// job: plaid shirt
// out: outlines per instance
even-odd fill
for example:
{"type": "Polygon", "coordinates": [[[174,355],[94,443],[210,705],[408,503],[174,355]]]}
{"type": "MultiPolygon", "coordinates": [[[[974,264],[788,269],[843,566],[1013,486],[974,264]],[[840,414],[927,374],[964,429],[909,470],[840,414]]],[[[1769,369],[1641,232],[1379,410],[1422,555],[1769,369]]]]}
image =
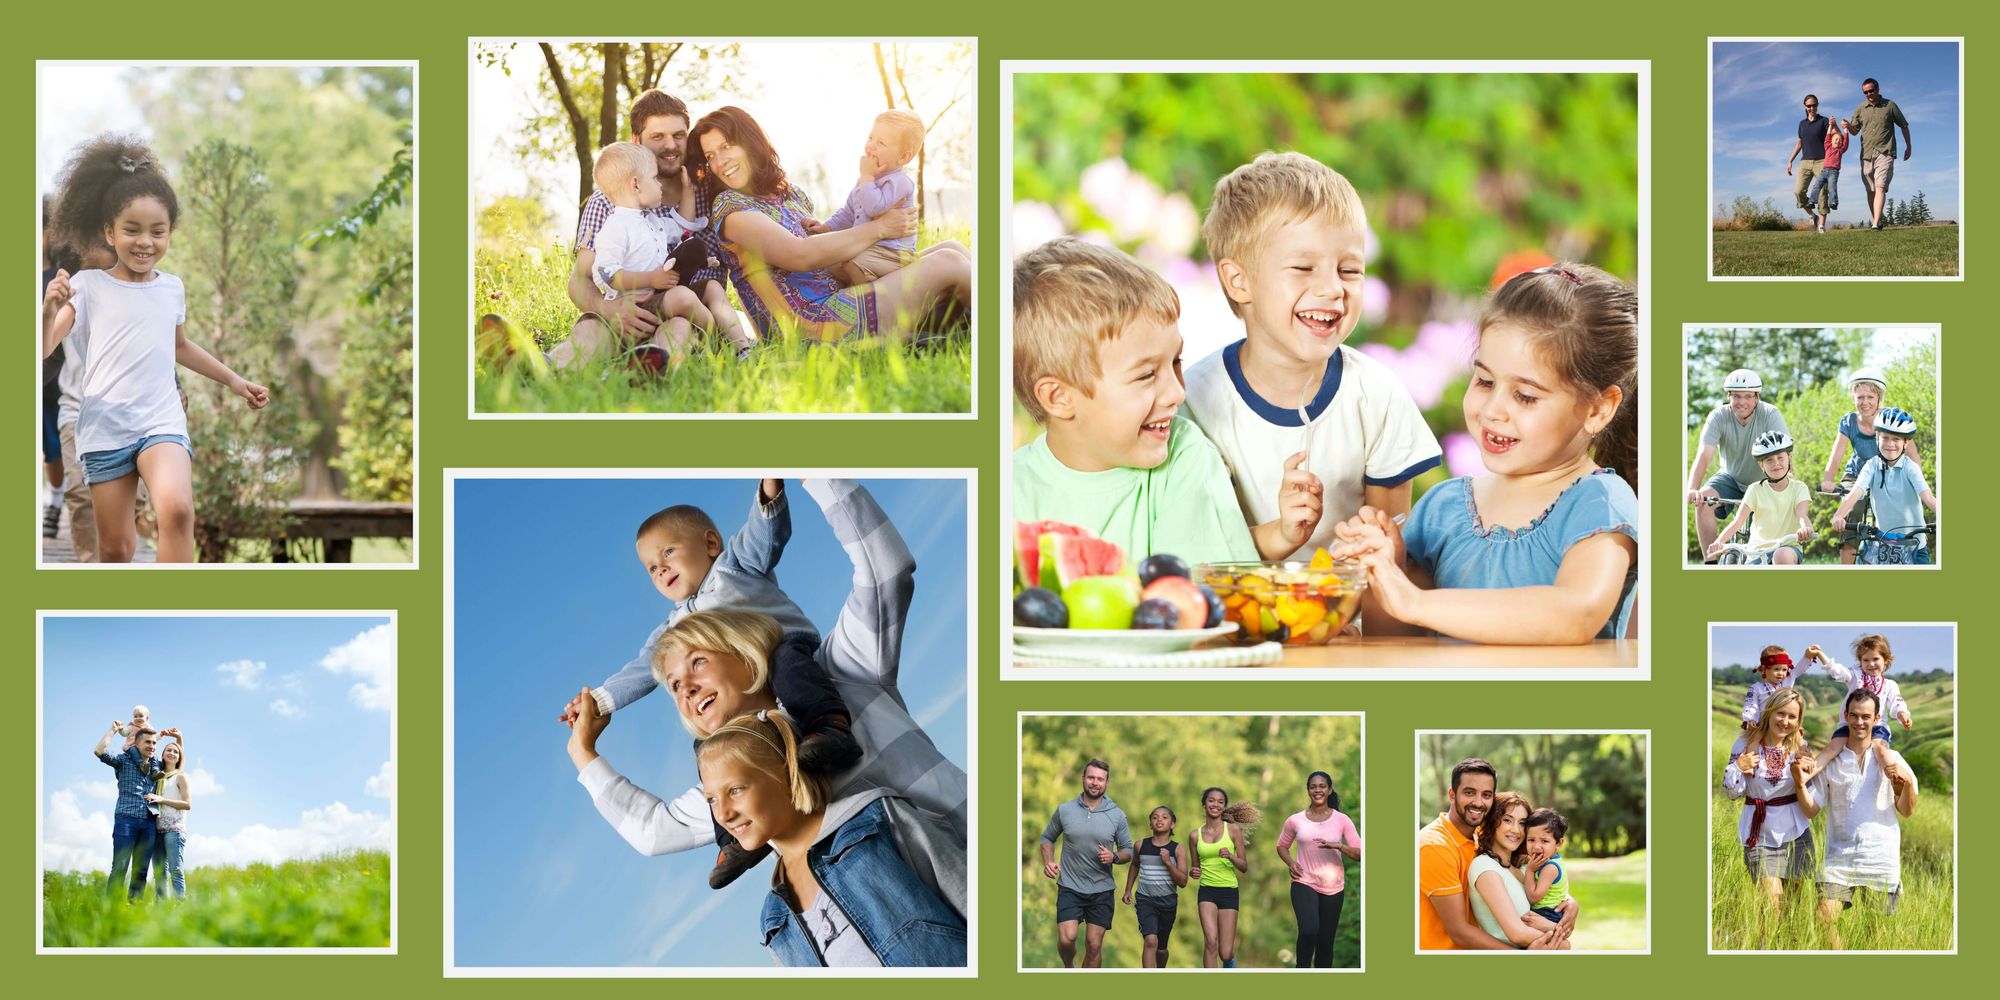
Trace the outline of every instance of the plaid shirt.
{"type": "MultiPolygon", "coordinates": [[[[894,525],[866,489],[850,480],[806,480],[803,488],[818,502],[853,566],[852,585],[835,625],[827,632],[816,656],[847,705],[864,752],[862,762],[835,780],[835,799],[881,789],[941,818],[940,833],[960,846],[967,842],[968,807],[966,774],[943,755],[909,712],[896,685],[902,637],[913,592],[914,559],[894,525]]],[[[713,843],[713,819],[700,788],[689,789],[672,801],[664,801],[620,775],[600,756],[577,775],[601,814],[634,849],[649,856],[701,848],[713,843]]]]}
{"type": "Polygon", "coordinates": [[[157,815],[156,811],[144,801],[144,796],[155,791],[154,783],[156,772],[153,761],[142,754],[138,746],[133,746],[116,755],[100,752],[95,756],[117,772],[118,794],[114,813],[120,817],[144,819],[157,815]]]}
{"type": "MultiPolygon", "coordinates": [[[[595,240],[614,206],[601,191],[593,191],[582,208],[573,245],[573,254],[585,249],[595,250],[595,240]]],[[[707,248],[707,255],[721,260],[717,238],[708,227],[695,230],[694,237],[700,239],[707,248]]],[[[702,268],[690,283],[696,285],[706,281],[726,282],[726,276],[720,268],[702,268]]],[[[641,209],[642,214],[649,219],[665,217],[674,210],[672,206],[664,205],[650,209],[641,209]]]]}

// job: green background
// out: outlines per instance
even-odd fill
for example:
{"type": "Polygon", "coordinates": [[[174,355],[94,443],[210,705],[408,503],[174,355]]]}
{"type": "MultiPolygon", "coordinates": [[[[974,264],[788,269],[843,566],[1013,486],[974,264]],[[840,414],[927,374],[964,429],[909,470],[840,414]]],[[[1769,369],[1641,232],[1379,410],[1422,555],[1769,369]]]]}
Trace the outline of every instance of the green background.
{"type": "MultiPolygon", "coordinates": [[[[1964,34],[1974,55],[1995,21],[1969,4],[1768,6],[1699,2],[1645,6],[1417,4],[1099,5],[1023,1],[990,8],[886,1],[865,8],[784,2],[644,12],[505,0],[457,9],[357,0],[328,7],[216,2],[133,7],[43,6],[12,14],[4,42],[9,130],[23,143],[34,129],[34,58],[419,59],[419,571],[33,571],[30,550],[33,485],[21,454],[12,553],[5,569],[7,647],[16,650],[14,760],[34,760],[29,728],[35,608],[388,608],[400,610],[397,956],[34,957],[29,871],[34,852],[28,766],[17,767],[3,841],[18,892],[0,924],[8,980],[19,992],[152,986],[209,997],[351,997],[360,992],[540,996],[549,983],[437,982],[442,968],[442,468],[453,466],[682,464],[688,466],[958,466],[977,459],[980,512],[995,519],[1001,454],[998,338],[998,61],[1003,58],[1585,58],[1652,59],[1652,101],[1640,111],[1652,138],[1650,379],[1650,451],[1653,681],[1555,684],[998,682],[1005,549],[1000,531],[981,555],[978,777],[978,982],[815,980],[809,988],[826,997],[1010,996],[1056,983],[1016,973],[1015,712],[1023,710],[1355,710],[1367,712],[1368,881],[1366,976],[1327,984],[1375,993],[1486,989],[1470,959],[1413,956],[1414,890],[1411,852],[1398,851],[1392,817],[1416,816],[1413,728],[1490,728],[1516,719],[1572,727],[1653,730],[1653,954],[1575,958],[1558,969],[1526,968],[1498,988],[1648,996],[1812,988],[1846,974],[1861,992],[1971,992],[1997,965],[1978,945],[1993,928],[1992,908],[1969,908],[1959,932],[1966,956],[1860,960],[1706,957],[1707,621],[1713,618],[1844,621],[1871,607],[1896,620],[1943,620],[1981,611],[1991,540],[1969,534],[1946,570],[1858,578],[1831,572],[1770,574],[1678,572],[1677,500],[1679,335],[1681,322],[1942,322],[1948,398],[1970,391],[1996,359],[1986,299],[1966,283],[1711,284],[1706,282],[1706,36],[1855,31],[1964,34]],[[466,35],[673,30],[679,20],[693,32],[979,34],[981,179],[976,421],[466,422],[466,35]]],[[[23,150],[0,165],[17,217],[20,323],[29,323],[34,161],[23,150]]],[[[25,451],[33,388],[25,349],[16,378],[17,439],[25,451]]],[[[1965,795],[1960,828],[1979,831],[2000,813],[1977,795],[1965,795]]],[[[1967,864],[1962,899],[1992,898],[1992,868],[1967,864]]],[[[1992,471],[1969,462],[1953,480],[1967,498],[1984,494],[1992,471]]],[[[587,988],[631,996],[658,995],[663,983],[605,980],[587,988]]],[[[1986,64],[1972,57],[1964,70],[1967,98],[1994,90],[1986,64]]],[[[1984,279],[1976,221],[1968,227],[1967,275],[1984,279]]],[[[1995,147],[1989,130],[1966,137],[1968,164],[1995,147]]],[[[1143,981],[1118,977],[1087,989],[1144,990],[1143,981]]],[[[521,530],[555,530],[574,512],[557,512],[521,530]]],[[[1960,638],[1973,651],[1990,635],[1973,623],[1960,638]]],[[[521,919],[562,919],[521,899],[521,919]]],[[[1973,671],[1972,712],[1987,696],[1973,671]]],[[[750,995],[801,988],[776,981],[750,995]]],[[[1219,985],[1177,978],[1176,989],[1219,985]]]]}

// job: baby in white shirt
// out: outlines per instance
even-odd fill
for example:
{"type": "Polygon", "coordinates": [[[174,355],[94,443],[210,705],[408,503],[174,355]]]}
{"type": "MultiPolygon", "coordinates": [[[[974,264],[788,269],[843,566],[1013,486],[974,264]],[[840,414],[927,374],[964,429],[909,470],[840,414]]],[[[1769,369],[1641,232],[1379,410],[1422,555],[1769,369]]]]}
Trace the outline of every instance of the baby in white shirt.
{"type": "MultiPolygon", "coordinates": [[[[645,295],[640,305],[664,319],[653,346],[665,348],[675,364],[685,355],[692,325],[713,328],[714,317],[677,272],[675,258],[681,254],[703,254],[702,243],[686,239],[705,224],[696,214],[694,185],[683,185],[681,200],[674,213],[648,213],[662,203],[663,191],[653,155],[635,143],[617,142],[600,149],[592,175],[598,188],[614,206],[595,238],[594,275],[608,298],[627,292],[645,295]]],[[[694,257],[694,266],[680,268],[688,273],[702,266],[719,266],[713,257],[694,257]]]]}

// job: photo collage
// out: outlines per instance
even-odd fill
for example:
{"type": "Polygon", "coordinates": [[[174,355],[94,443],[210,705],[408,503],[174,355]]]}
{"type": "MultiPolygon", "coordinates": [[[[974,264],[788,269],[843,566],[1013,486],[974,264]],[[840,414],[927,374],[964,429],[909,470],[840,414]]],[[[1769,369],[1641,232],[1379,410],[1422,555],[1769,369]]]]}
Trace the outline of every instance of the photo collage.
{"type": "MultiPolygon", "coordinates": [[[[1469,5],[1412,35],[1409,12],[1300,9],[1295,27],[1332,30],[1321,52],[1270,33],[1291,15],[1187,26],[1033,2],[1006,16],[890,2],[855,20],[790,2],[662,32],[501,4],[462,16],[357,0],[345,17],[293,34],[227,0],[196,0],[197,17],[130,45],[30,33],[7,43],[30,86],[36,225],[40,365],[34,557],[8,569],[17,649],[32,643],[35,902],[14,909],[18,980],[46,989],[138,954],[194,989],[247,997],[287,970],[234,956],[323,955],[304,991],[416,990],[442,980],[916,978],[979,997],[1097,972],[1276,973],[1414,991],[1470,951],[1607,955],[1635,994],[1668,993],[1694,971],[1808,972],[1798,955],[1911,955],[1936,988],[1971,990],[1979,958],[1960,955],[1961,880],[1956,789],[1956,661],[1982,542],[1943,536],[1946,330],[1972,327],[1962,172],[1985,136],[1966,120],[1968,32],[1819,38],[1775,17],[1642,10],[1619,35],[1469,5]]],[[[1958,332],[1949,353],[1971,371],[2000,353],[1958,332]]]]}

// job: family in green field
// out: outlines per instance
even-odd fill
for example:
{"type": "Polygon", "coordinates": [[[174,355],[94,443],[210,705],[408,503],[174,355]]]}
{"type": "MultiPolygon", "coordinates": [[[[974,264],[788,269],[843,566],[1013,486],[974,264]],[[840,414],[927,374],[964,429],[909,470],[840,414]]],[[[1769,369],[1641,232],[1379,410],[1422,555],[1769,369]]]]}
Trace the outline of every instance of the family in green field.
{"type": "Polygon", "coordinates": [[[848,480],[807,480],[804,485],[854,564],[852,588],[825,637],[777,582],[776,569],[792,531],[783,480],[758,481],[744,525],[725,541],[708,513],[685,503],[662,508],[637,526],[635,554],[671,610],[633,658],[596,687],[580,687],[558,716],[569,728],[567,752],[598,813],[635,849],[649,856],[713,848],[716,857],[706,883],[717,891],[775,856],[755,933],[781,965],[815,967],[964,966],[967,957],[968,795],[965,772],[945,757],[910,712],[897,687],[901,643],[913,591],[914,559],[893,523],[864,487],[848,480]],[[623,776],[596,749],[604,729],[656,689],[670,698],[679,725],[696,740],[698,785],[664,801],[623,776]]]}
{"type": "Polygon", "coordinates": [[[117,791],[112,832],[113,859],[105,884],[105,895],[114,895],[129,870],[128,901],[137,901],[143,894],[150,869],[155,875],[155,897],[164,898],[169,883],[177,899],[187,895],[183,863],[187,812],[192,808],[189,784],[183,768],[186,752],[179,728],[154,729],[146,705],[134,706],[130,721],[115,721],[95,746],[92,754],[115,771],[117,791]],[[123,736],[124,742],[117,754],[107,752],[113,740],[123,736]],[[175,741],[161,746],[162,737],[175,741]]]}
{"type": "MultiPolygon", "coordinates": [[[[810,197],[789,180],[772,143],[756,120],[741,108],[725,105],[694,121],[684,102],[655,88],[639,95],[629,109],[630,140],[608,144],[597,155],[592,174],[596,189],[582,207],[574,242],[575,262],[567,292],[582,314],[568,337],[545,354],[548,365],[567,370],[610,351],[642,371],[665,371],[685,358],[702,331],[745,359],[759,342],[793,333],[810,342],[875,338],[902,341],[964,328],[970,317],[971,255],[963,245],[947,239],[918,250],[917,186],[906,170],[924,145],[924,124],[909,111],[891,110],[878,115],[862,146],[856,178],[842,205],[822,218],[810,197]],[[746,329],[728,295],[726,280],[751,319],[746,329]]],[[[481,348],[494,357],[534,347],[504,317],[482,319],[481,348]]]]}
{"type": "MultiPolygon", "coordinates": [[[[1125,814],[1107,795],[1111,764],[1093,757],[1083,765],[1080,795],[1056,807],[1039,840],[1042,875],[1055,882],[1057,949],[1065,969],[1076,966],[1080,941],[1082,968],[1101,968],[1103,938],[1115,920],[1116,865],[1129,865],[1121,902],[1134,908],[1141,939],[1141,968],[1166,968],[1181,890],[1194,882],[1205,968],[1235,968],[1241,885],[1250,870],[1249,835],[1263,815],[1253,802],[1231,802],[1225,788],[1209,786],[1201,795],[1202,822],[1181,845],[1175,841],[1176,814],[1169,805],[1157,805],[1147,817],[1151,836],[1134,843],[1125,814]]],[[[1339,811],[1340,800],[1329,772],[1313,771],[1305,781],[1309,806],[1287,818],[1276,840],[1276,854],[1288,869],[1297,936],[1294,958],[1296,968],[1332,968],[1334,942],[1345,899],[1345,860],[1361,858],[1362,840],[1353,820],[1339,811]]]]}
{"type": "Polygon", "coordinates": [[[1768,900],[1760,915],[1759,948],[1797,897],[1810,887],[1817,893],[1817,922],[1831,948],[1842,948],[1839,923],[1845,910],[1864,901],[1893,916],[1902,892],[1899,819],[1911,816],[1919,794],[1916,776],[1904,758],[1891,747],[1890,717],[1909,730],[1914,723],[1895,680],[1885,675],[1894,655],[1885,636],[1861,636],[1852,647],[1858,670],[1833,662],[1818,645],[1809,646],[1796,668],[1783,646],[1767,646],[1760,655],[1760,680],[1751,686],[1742,710],[1743,732],[1732,746],[1721,780],[1725,796],[1744,801],[1738,825],[1745,870],[1768,900]],[[1804,700],[1794,685],[1797,675],[1818,662],[1847,687],[1840,724],[1817,754],[1808,746],[1804,730],[1804,700]],[[1817,859],[1810,822],[1825,817],[1825,859],[1817,859]]]}
{"type": "MultiPolygon", "coordinates": [[[[1724,560],[1794,566],[1802,561],[1804,544],[1815,534],[1807,511],[1813,491],[1795,475],[1795,442],[1778,407],[1762,400],[1763,381],[1753,369],[1735,369],[1722,380],[1727,401],[1710,412],[1701,431],[1700,444],[1686,481],[1686,501],[1694,507],[1697,537],[1705,562],[1724,560]],[[1718,529],[1718,508],[1734,507],[1733,519],[1718,529]]],[[[1930,564],[1929,538],[1937,525],[1927,522],[1924,511],[1939,513],[1939,500],[1926,481],[1913,439],[1919,427],[1916,417],[1901,408],[1883,405],[1887,382],[1881,370],[1864,366],[1848,377],[1847,387],[1855,408],[1841,417],[1819,484],[1819,493],[1841,496],[1830,524],[1841,535],[1840,562],[1930,564]]]]}
{"type": "Polygon", "coordinates": [[[1862,81],[1862,101],[1848,118],[1837,121],[1818,114],[1819,100],[1813,93],[1803,98],[1805,117],[1797,124],[1797,140],[1784,169],[1794,180],[1794,197],[1815,232],[1825,233],[1831,213],[1838,208],[1838,179],[1843,158],[1852,138],[1859,146],[1861,176],[1870,214],[1869,231],[1883,229],[1882,215],[1895,164],[1897,145],[1893,129],[1901,129],[1904,161],[1914,152],[1909,124],[1897,103],[1882,96],[1875,78],[1862,81]]]}
{"type": "Polygon", "coordinates": [[[1481,758],[1466,758],[1451,771],[1446,811],[1420,830],[1418,840],[1419,896],[1419,950],[1569,950],[1579,910],[1562,858],[1569,821],[1555,808],[1535,809],[1526,797],[1514,791],[1497,792],[1497,768],[1481,758]]]}
{"type": "Polygon", "coordinates": [[[1066,236],[1031,249],[1015,261],[1013,284],[1013,391],[1044,432],[1013,455],[1013,518],[1075,524],[1118,544],[1134,562],[1165,552],[1191,563],[1307,559],[1321,546],[1366,565],[1371,584],[1364,597],[1369,633],[1438,633],[1488,643],[1565,644],[1628,636],[1638,556],[1637,297],[1631,286],[1588,264],[1557,263],[1514,274],[1501,283],[1483,312],[1462,414],[1488,474],[1445,480],[1412,504],[1413,480],[1441,462],[1441,449],[1410,394],[1388,367],[1345,343],[1359,322],[1370,229],[1360,193],[1336,170],[1298,152],[1265,152],[1217,181],[1202,231],[1217,277],[1242,330],[1241,339],[1182,370],[1179,297],[1161,276],[1117,249],[1066,236]]]}

